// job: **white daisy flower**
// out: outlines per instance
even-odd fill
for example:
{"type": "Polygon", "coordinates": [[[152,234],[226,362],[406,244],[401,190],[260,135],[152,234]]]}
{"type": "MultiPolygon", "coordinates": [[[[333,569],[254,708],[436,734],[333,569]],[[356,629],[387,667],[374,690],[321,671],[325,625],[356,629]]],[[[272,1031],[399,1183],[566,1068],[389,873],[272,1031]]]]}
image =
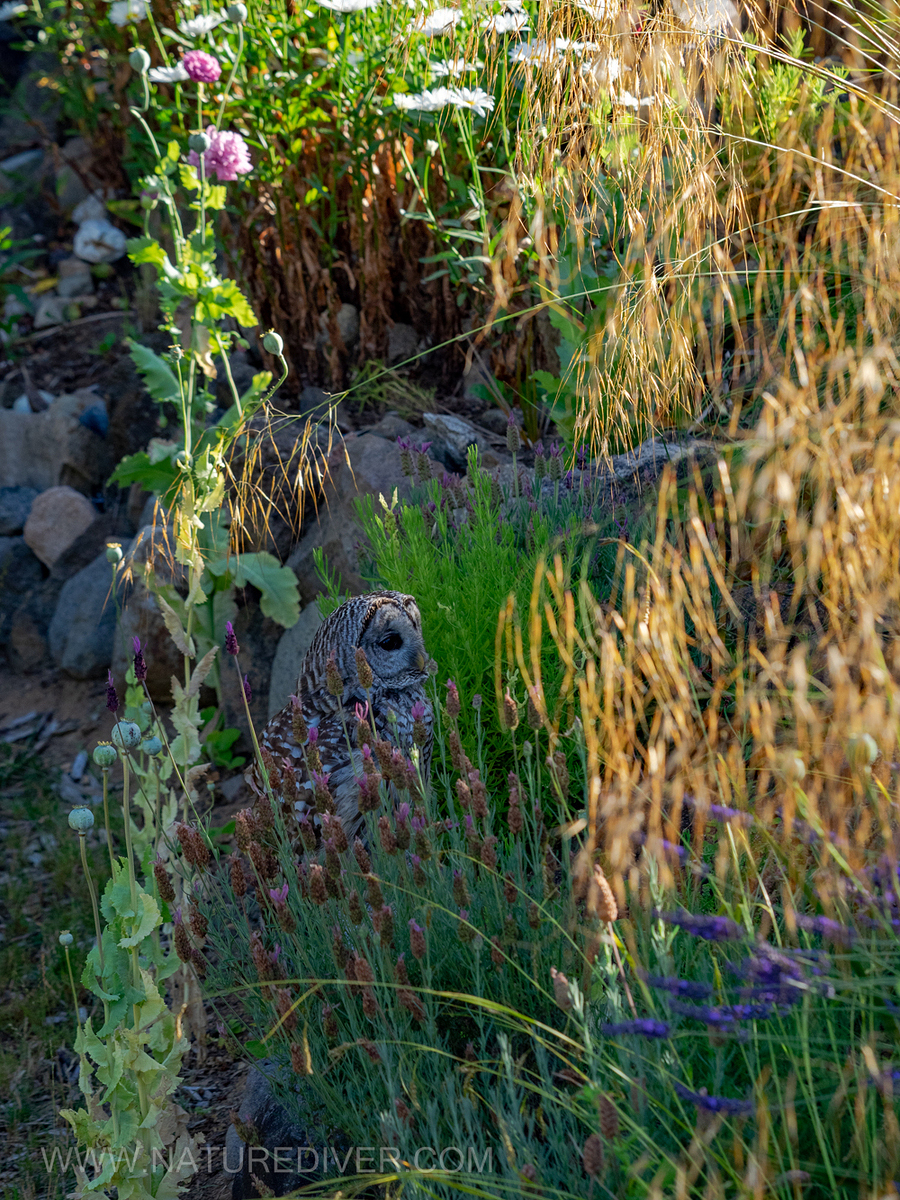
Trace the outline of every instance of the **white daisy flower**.
{"type": "Polygon", "coordinates": [[[152,68],[148,73],[148,77],[152,82],[161,83],[167,83],[182,82],[189,79],[188,73],[180,63],[171,67],[162,67],[152,68]]]}
{"type": "Polygon", "coordinates": [[[529,20],[527,12],[515,10],[492,16],[482,24],[482,31],[501,35],[526,31],[529,27],[529,20]]]}
{"type": "Polygon", "coordinates": [[[738,15],[735,7],[731,0],[672,0],[672,10],[677,19],[697,33],[707,33],[720,32],[729,26],[738,24],[738,15]]]}
{"type": "Polygon", "coordinates": [[[510,61],[514,63],[539,64],[545,64],[556,60],[562,57],[567,49],[572,48],[577,52],[581,47],[579,43],[574,43],[565,38],[556,38],[553,44],[543,40],[520,42],[510,47],[508,54],[510,61]]]}
{"type": "Polygon", "coordinates": [[[393,104],[399,110],[408,111],[435,112],[451,103],[451,90],[445,87],[441,87],[417,93],[393,93],[393,104]]]}
{"type": "Polygon", "coordinates": [[[28,10],[28,5],[14,1],[12,2],[3,3],[0,7],[0,21],[6,21],[15,16],[22,14],[28,10]]]}
{"type": "Polygon", "coordinates": [[[381,0],[316,0],[319,5],[339,14],[349,14],[377,7],[381,0]]]}
{"type": "Polygon", "coordinates": [[[209,33],[226,19],[225,13],[221,11],[217,13],[201,14],[195,17],[181,21],[178,26],[180,32],[189,37],[198,37],[209,33]]]}
{"type": "Polygon", "coordinates": [[[430,67],[433,76],[437,78],[461,74],[481,68],[483,64],[480,60],[470,64],[461,58],[443,61],[431,62],[430,67]]]}
{"type": "Polygon", "coordinates": [[[590,62],[583,63],[581,67],[582,76],[603,88],[608,88],[621,76],[621,62],[613,56],[599,57],[590,62]]]}
{"type": "Polygon", "coordinates": [[[575,0],[576,5],[597,21],[612,20],[617,16],[621,9],[620,0],[575,0]]]}
{"type": "Polygon", "coordinates": [[[110,5],[108,15],[112,23],[120,27],[139,22],[147,16],[147,5],[145,0],[118,0],[110,5]]]}
{"type": "Polygon", "coordinates": [[[452,31],[461,18],[461,13],[456,8],[440,7],[427,14],[423,14],[408,26],[408,33],[421,33],[430,38],[443,36],[452,31]]]}
{"type": "Polygon", "coordinates": [[[452,88],[450,101],[455,107],[468,109],[480,116],[486,116],[488,111],[492,110],[495,105],[495,97],[481,88],[452,88]]]}

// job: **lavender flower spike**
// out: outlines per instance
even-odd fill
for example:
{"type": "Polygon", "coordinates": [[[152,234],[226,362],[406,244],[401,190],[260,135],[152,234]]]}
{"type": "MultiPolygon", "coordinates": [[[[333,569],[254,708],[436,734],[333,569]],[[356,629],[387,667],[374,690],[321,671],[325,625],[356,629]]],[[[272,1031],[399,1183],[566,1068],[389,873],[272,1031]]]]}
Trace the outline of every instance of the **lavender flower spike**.
{"type": "Polygon", "coordinates": [[[233,628],[232,622],[228,621],[225,626],[225,643],[224,647],[226,653],[233,656],[237,656],[239,652],[239,648],[233,628]]]}
{"type": "Polygon", "coordinates": [[[666,923],[678,926],[694,936],[710,941],[740,940],[744,935],[744,930],[735,922],[726,916],[710,916],[688,913],[685,909],[670,913],[664,913],[657,910],[654,915],[666,923]]]}
{"type": "Polygon", "coordinates": [[[142,652],[140,640],[137,636],[132,639],[133,643],[134,659],[133,664],[136,681],[140,683],[145,681],[147,677],[147,666],[142,652]]]}
{"type": "Polygon", "coordinates": [[[106,706],[109,711],[116,715],[119,706],[119,702],[111,670],[108,670],[108,676],[106,698],[106,706]]]}
{"type": "Polygon", "coordinates": [[[613,1024],[603,1024],[600,1031],[607,1036],[614,1036],[626,1034],[636,1034],[647,1038],[664,1039],[670,1037],[670,1027],[668,1023],[646,1018],[620,1022],[613,1024]]]}
{"type": "Polygon", "coordinates": [[[740,1115],[747,1115],[753,1112],[753,1106],[752,1101],[713,1096],[708,1095],[704,1089],[697,1092],[692,1091],[682,1084],[675,1082],[674,1088],[678,1096],[682,1099],[705,1111],[735,1116],[740,1115]]]}

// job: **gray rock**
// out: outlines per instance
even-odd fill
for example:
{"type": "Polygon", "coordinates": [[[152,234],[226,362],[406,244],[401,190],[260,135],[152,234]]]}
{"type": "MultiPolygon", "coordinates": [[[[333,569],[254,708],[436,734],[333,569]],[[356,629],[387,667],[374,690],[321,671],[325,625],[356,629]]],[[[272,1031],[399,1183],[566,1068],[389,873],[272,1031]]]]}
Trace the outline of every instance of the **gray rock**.
{"type": "Polygon", "coordinates": [[[49,629],[48,642],[51,655],[56,665],[76,679],[103,678],[111,663],[116,627],[116,607],[111,585],[111,567],[103,553],[63,585],[49,629]]]}
{"type": "MultiPolygon", "coordinates": [[[[502,409],[498,407],[489,409],[478,418],[479,424],[492,433],[500,437],[506,437],[508,421],[508,414],[502,409]]],[[[523,424],[523,416],[520,409],[513,409],[514,422],[521,428],[523,424]]]]}
{"type": "Polygon", "coordinates": [[[414,357],[418,352],[419,336],[411,325],[396,322],[390,329],[388,333],[387,360],[389,365],[403,362],[414,357]]]}
{"type": "Polygon", "coordinates": [[[318,604],[313,602],[303,609],[296,624],[285,632],[280,638],[271,669],[268,704],[268,717],[272,717],[285,706],[290,695],[295,693],[301,664],[321,622],[318,604]]]}
{"type": "Polygon", "coordinates": [[[73,393],[59,396],[47,409],[39,413],[21,413],[0,407],[0,487],[27,486],[41,491],[66,483],[82,492],[91,492],[109,477],[113,464],[110,447],[106,441],[80,423],[81,414],[98,403],[98,397],[93,388],[82,388],[73,393]]]}
{"type": "Polygon", "coordinates": [[[418,434],[416,427],[393,412],[389,412],[376,424],[365,431],[371,435],[375,435],[392,441],[399,437],[405,437],[418,434]]]}
{"type": "Polygon", "coordinates": [[[37,489],[20,486],[16,487],[0,488],[0,536],[5,537],[18,535],[22,532],[33,503],[38,494],[37,489]]]}
{"type": "Polygon", "coordinates": [[[359,338],[360,328],[360,319],[358,310],[353,304],[343,303],[336,315],[336,323],[343,342],[348,350],[355,345],[359,338]]]}
{"type": "Polygon", "coordinates": [[[430,439],[432,456],[445,465],[449,470],[457,472],[466,470],[468,448],[473,444],[477,446],[483,462],[490,467],[496,460],[487,439],[469,422],[455,415],[426,413],[423,418],[427,439],[430,439]]]}
{"type": "Polygon", "coordinates": [[[47,328],[59,324],[65,323],[66,319],[67,301],[60,296],[50,294],[41,297],[35,309],[34,322],[35,329],[47,328]]]}
{"type": "Polygon", "coordinates": [[[89,294],[94,291],[94,282],[88,264],[73,255],[59,263],[57,269],[58,275],[57,294],[64,299],[89,294]]]}
{"type": "Polygon", "coordinates": [[[252,1130],[248,1143],[243,1142],[233,1123],[227,1131],[224,1161],[225,1170],[232,1176],[232,1200],[256,1200],[257,1193],[252,1176],[257,1176],[278,1198],[324,1178],[321,1162],[323,1147],[333,1147],[346,1154],[346,1137],[330,1128],[321,1107],[308,1084],[288,1070],[269,1060],[264,1060],[251,1068],[238,1114],[240,1121],[252,1130]],[[290,1096],[288,1106],[281,1102],[290,1096]],[[302,1111],[302,1120],[294,1115],[302,1111]],[[281,1151],[276,1160],[275,1151],[281,1151]]]}
{"type": "Polygon", "coordinates": [[[43,581],[18,598],[18,605],[12,613],[9,623],[6,649],[9,661],[14,671],[24,674],[44,668],[49,662],[48,632],[62,586],[61,582],[51,578],[43,581]]]}
{"type": "Polygon", "coordinates": [[[56,141],[56,124],[63,108],[58,92],[50,87],[40,85],[40,81],[54,78],[59,69],[59,60],[52,50],[41,49],[29,56],[27,69],[17,83],[0,125],[0,146],[5,155],[15,148],[29,146],[37,142],[52,143],[56,141]]]}
{"type": "Polygon", "coordinates": [[[341,587],[354,595],[366,591],[359,569],[357,545],[361,537],[361,530],[356,519],[355,502],[361,496],[382,494],[389,502],[396,488],[399,499],[408,498],[412,487],[403,474],[398,446],[371,435],[350,434],[335,444],[328,462],[329,476],[318,504],[318,510],[288,560],[297,577],[301,603],[307,604],[323,590],[323,585],[315,570],[313,552],[321,546],[330,569],[340,575],[341,587]]]}
{"type": "Polygon", "coordinates": [[[98,514],[88,499],[70,487],[61,486],[48,489],[35,499],[24,527],[24,537],[28,546],[45,565],[51,567],[79,536],[92,525],[98,514]]]}
{"type": "Polygon", "coordinates": [[[25,543],[23,537],[0,537],[0,646],[8,644],[12,619],[24,596],[40,585],[43,575],[41,564],[25,543]]]}
{"type": "Polygon", "coordinates": [[[40,148],[24,151],[0,161],[0,192],[14,191],[19,187],[33,188],[38,185],[46,167],[44,152],[40,148]]]}

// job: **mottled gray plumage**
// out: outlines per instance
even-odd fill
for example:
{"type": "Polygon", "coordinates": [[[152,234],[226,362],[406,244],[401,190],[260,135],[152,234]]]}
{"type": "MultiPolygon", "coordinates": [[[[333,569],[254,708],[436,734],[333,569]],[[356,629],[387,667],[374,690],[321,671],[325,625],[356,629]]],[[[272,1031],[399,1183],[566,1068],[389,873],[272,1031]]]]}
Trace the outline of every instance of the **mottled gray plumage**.
{"type": "MultiPolygon", "coordinates": [[[[351,838],[360,826],[357,778],[363,775],[356,706],[370,703],[370,720],[376,737],[399,747],[408,758],[413,745],[413,706],[422,703],[428,738],[419,753],[423,780],[430,776],[434,717],[424,689],[427,658],[422,637],[420,613],[413,597],[388,590],[358,597],[341,604],[319,628],[301,666],[296,692],[307,727],[317,730],[316,744],[337,812],[351,838]],[[374,679],[368,697],[358,678],[356,649],[363,649],[374,679]],[[332,655],[344,687],[340,700],[327,689],[327,664],[332,655]]],[[[280,767],[285,758],[294,764],[298,784],[311,792],[313,782],[307,777],[303,750],[294,738],[291,700],[270,720],[259,741],[280,767]]],[[[255,766],[247,775],[248,782],[259,795],[263,790],[255,766]]]]}

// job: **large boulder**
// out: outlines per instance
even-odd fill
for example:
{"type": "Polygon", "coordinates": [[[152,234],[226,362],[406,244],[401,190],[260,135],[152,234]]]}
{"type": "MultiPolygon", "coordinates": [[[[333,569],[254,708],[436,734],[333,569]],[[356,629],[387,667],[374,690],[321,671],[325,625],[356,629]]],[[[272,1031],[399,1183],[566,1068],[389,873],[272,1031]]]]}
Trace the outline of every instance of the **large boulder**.
{"type": "Polygon", "coordinates": [[[110,475],[113,464],[107,441],[80,419],[89,411],[97,407],[99,398],[92,388],[82,388],[73,393],[60,396],[42,412],[19,412],[12,409],[0,409],[0,487],[26,486],[42,491],[62,485],[68,485],[84,493],[91,493],[110,475]]]}
{"type": "Polygon", "coordinates": [[[384,496],[389,503],[395,491],[400,499],[409,498],[411,483],[403,474],[397,442],[371,434],[350,434],[335,444],[328,458],[328,474],[315,514],[310,515],[306,530],[287,562],[297,577],[301,603],[309,604],[325,587],[316,573],[313,556],[317,549],[322,548],[330,570],[339,574],[342,588],[355,595],[367,590],[359,571],[358,545],[362,533],[356,518],[355,503],[363,495],[384,496]]]}
{"type": "Polygon", "coordinates": [[[116,628],[116,607],[112,583],[112,570],[104,552],[63,584],[49,630],[49,649],[55,664],[75,679],[103,678],[111,662],[116,628]]]}
{"type": "MultiPolygon", "coordinates": [[[[259,1194],[254,1181],[259,1179],[272,1196],[283,1197],[306,1185],[321,1183],[324,1177],[323,1149],[327,1147],[346,1157],[350,1149],[346,1136],[331,1128],[308,1083],[268,1059],[251,1067],[237,1116],[241,1129],[232,1124],[227,1131],[224,1161],[225,1169],[233,1178],[232,1200],[254,1200],[259,1194]],[[302,1122],[292,1116],[280,1100],[288,1091],[302,1094],[303,1104],[292,1103],[291,1109],[303,1111],[302,1122]]],[[[336,1170],[332,1164],[327,1171],[331,1174],[336,1170]]]]}
{"type": "Polygon", "coordinates": [[[13,616],[26,595],[41,584],[43,571],[40,563],[21,537],[0,537],[0,648],[8,645],[13,616]]]}
{"type": "MultiPolygon", "coordinates": [[[[24,527],[24,538],[27,545],[45,565],[52,568],[54,564],[61,556],[94,522],[97,517],[96,509],[85,496],[71,487],[59,486],[49,488],[34,500],[24,527]]],[[[30,414],[37,417],[43,414],[30,414]]]]}
{"type": "Polygon", "coordinates": [[[268,699],[268,718],[272,717],[285,706],[290,695],[295,694],[302,662],[322,621],[317,602],[313,602],[303,609],[296,624],[284,632],[278,643],[271,669],[268,699]]]}
{"type": "Polygon", "coordinates": [[[34,488],[18,486],[0,488],[0,537],[16,536],[22,533],[25,524],[38,493],[34,488]]]}

